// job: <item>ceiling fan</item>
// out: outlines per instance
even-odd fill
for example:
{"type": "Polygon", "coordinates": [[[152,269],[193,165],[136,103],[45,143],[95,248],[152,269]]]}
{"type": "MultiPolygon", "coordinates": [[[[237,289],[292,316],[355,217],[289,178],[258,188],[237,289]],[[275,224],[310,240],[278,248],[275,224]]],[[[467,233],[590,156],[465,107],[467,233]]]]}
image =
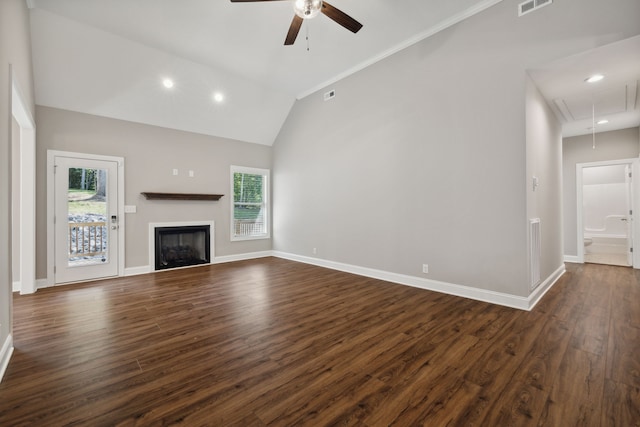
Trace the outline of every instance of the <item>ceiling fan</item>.
{"type": "MultiPolygon", "coordinates": [[[[361,29],[363,25],[348,15],[326,2],[321,0],[294,0],[293,5],[295,14],[292,22],[289,28],[284,44],[287,45],[292,45],[295,41],[304,19],[311,19],[321,12],[329,18],[350,31],[356,33],[361,29]]],[[[232,2],[250,2],[273,1],[284,1],[282,0],[229,0],[232,2]]]]}

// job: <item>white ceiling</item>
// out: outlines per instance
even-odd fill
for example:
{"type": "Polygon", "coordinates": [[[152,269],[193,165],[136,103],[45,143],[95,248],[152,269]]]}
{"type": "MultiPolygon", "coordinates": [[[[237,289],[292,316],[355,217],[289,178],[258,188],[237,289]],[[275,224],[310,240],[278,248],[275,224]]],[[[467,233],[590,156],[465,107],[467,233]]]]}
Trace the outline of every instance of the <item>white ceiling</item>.
{"type": "Polygon", "coordinates": [[[273,143],[296,98],[301,98],[384,57],[501,1],[497,0],[333,0],[331,4],[361,22],[364,27],[356,34],[351,33],[322,14],[304,23],[294,46],[283,46],[284,40],[293,16],[291,1],[271,1],[251,3],[232,3],[226,0],[30,0],[35,80],[37,104],[269,145],[273,143]],[[170,95],[160,84],[163,77],[171,77],[177,82],[170,95]],[[220,105],[210,103],[213,90],[224,93],[225,101],[220,105]]]}
{"type": "Polygon", "coordinates": [[[563,125],[563,137],[574,136],[592,133],[595,112],[595,122],[605,118],[610,123],[595,126],[596,132],[601,132],[640,126],[640,100],[638,96],[638,83],[640,79],[640,35],[557,61],[535,70],[530,70],[529,73],[558,118],[563,125]],[[606,78],[596,83],[588,83],[584,80],[595,74],[601,74],[606,78]]]}
{"type": "MultiPolygon", "coordinates": [[[[268,145],[273,143],[295,100],[309,95],[348,75],[503,0],[334,0],[330,3],[361,22],[364,27],[355,35],[322,15],[305,22],[293,47],[282,45],[293,16],[291,1],[232,3],[227,0],[30,0],[36,100],[41,105],[268,145]],[[170,91],[160,83],[167,77],[173,78],[175,85],[170,91]],[[214,92],[224,93],[225,99],[221,104],[211,100],[214,92]]],[[[640,80],[637,41],[603,58],[594,53],[589,59],[561,61],[529,73],[562,120],[566,119],[556,105],[565,105],[577,119],[584,116],[585,105],[591,105],[592,89],[585,89],[583,79],[595,69],[608,76],[600,87],[612,91],[611,108],[619,108],[621,95],[628,99],[633,87],[627,85],[640,80]]],[[[629,111],[625,127],[639,126],[638,101],[634,111],[629,111]]],[[[564,125],[565,134],[576,134],[585,125],[579,119],[573,131],[568,120],[564,125]]]]}

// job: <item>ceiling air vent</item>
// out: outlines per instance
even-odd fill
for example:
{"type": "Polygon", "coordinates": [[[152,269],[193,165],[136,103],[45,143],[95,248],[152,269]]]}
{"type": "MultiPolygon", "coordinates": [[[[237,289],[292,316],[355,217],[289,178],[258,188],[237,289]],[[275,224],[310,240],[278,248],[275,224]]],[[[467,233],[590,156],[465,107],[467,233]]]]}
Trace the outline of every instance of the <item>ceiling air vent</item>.
{"type": "Polygon", "coordinates": [[[528,0],[523,2],[518,5],[518,15],[521,16],[552,3],[553,0],[528,0]]]}

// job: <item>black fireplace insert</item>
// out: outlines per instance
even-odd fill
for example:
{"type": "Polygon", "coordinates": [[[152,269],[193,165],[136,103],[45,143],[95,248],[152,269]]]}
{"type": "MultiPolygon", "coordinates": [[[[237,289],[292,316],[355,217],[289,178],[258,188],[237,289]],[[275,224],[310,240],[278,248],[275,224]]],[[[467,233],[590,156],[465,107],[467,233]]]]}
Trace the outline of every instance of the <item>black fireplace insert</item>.
{"type": "Polygon", "coordinates": [[[155,227],[155,270],[159,270],[210,263],[210,225],[197,225],[193,226],[155,227]]]}

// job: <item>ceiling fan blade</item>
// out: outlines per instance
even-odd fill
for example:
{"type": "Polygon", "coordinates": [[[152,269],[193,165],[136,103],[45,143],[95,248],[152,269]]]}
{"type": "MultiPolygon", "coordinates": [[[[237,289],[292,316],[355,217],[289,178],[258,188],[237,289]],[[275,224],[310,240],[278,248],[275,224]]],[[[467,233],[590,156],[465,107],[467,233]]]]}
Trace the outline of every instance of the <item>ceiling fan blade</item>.
{"type": "Polygon", "coordinates": [[[329,4],[325,1],[323,1],[322,4],[321,12],[334,21],[345,28],[354,33],[356,33],[361,29],[363,25],[348,15],[333,6],[329,4]]]}
{"type": "Polygon", "coordinates": [[[299,17],[298,15],[294,15],[292,22],[288,31],[285,41],[284,45],[292,45],[295,41],[297,37],[298,33],[303,22],[303,18],[299,17]]]}

